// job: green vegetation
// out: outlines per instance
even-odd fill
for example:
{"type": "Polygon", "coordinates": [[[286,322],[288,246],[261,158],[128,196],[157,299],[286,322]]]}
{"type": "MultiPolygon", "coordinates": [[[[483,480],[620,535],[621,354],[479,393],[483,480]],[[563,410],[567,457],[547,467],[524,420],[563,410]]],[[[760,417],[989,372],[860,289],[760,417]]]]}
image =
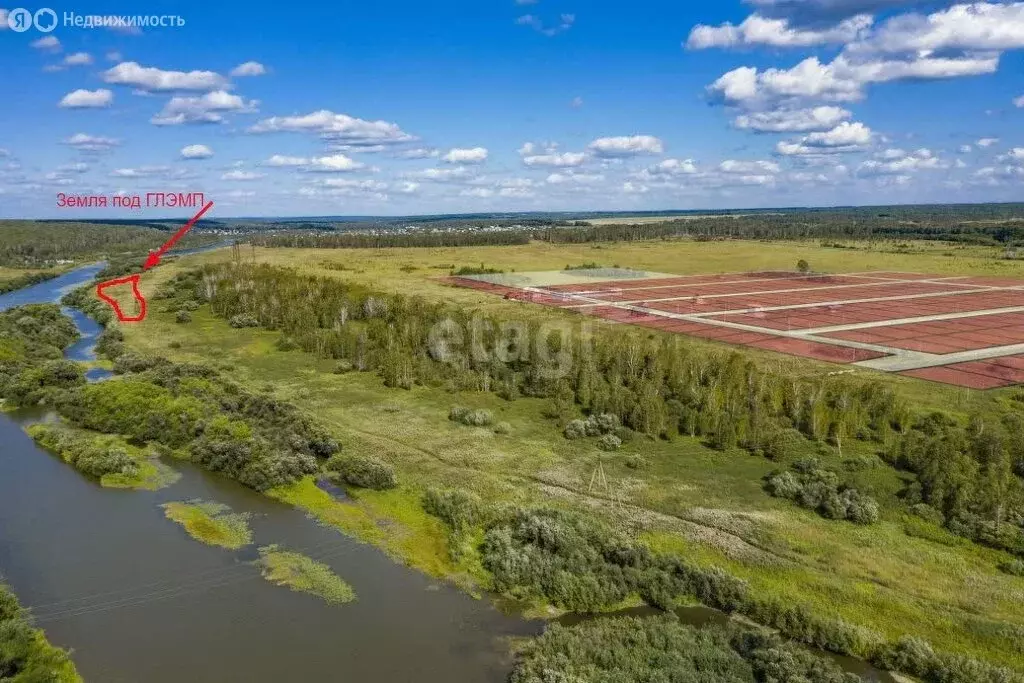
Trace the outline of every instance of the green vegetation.
{"type": "Polygon", "coordinates": [[[564,681],[587,681],[591,683],[618,683],[628,681],[663,681],[667,682],[710,681],[725,683],[858,683],[859,676],[843,672],[830,661],[767,633],[734,625],[727,629],[712,627],[700,629],[682,624],[672,616],[652,618],[615,618],[597,619],[572,627],[554,625],[519,654],[510,683],[548,683],[564,681]]]}
{"type": "Polygon", "coordinates": [[[283,550],[274,545],[259,548],[260,557],[258,561],[265,579],[273,583],[290,587],[294,591],[305,592],[319,597],[329,604],[342,604],[354,601],[357,596],[351,586],[338,576],[326,565],[299,553],[283,550]]]}
{"type": "Polygon", "coordinates": [[[398,485],[394,469],[386,463],[372,456],[344,454],[336,454],[326,461],[325,469],[336,474],[341,479],[351,485],[374,490],[385,490],[394,488],[398,485]]]}
{"type": "Polygon", "coordinates": [[[209,545],[215,545],[234,550],[241,548],[252,543],[253,537],[248,525],[249,514],[232,513],[228,506],[214,502],[205,502],[198,499],[185,502],[172,502],[161,505],[167,518],[179,523],[191,537],[209,545]]]}
{"type": "MultiPolygon", "coordinates": [[[[162,230],[148,227],[78,222],[0,220],[0,266],[31,268],[47,267],[69,261],[87,261],[132,253],[144,255],[148,250],[157,248],[168,238],[170,226],[162,230]]],[[[188,235],[180,246],[189,246],[211,241],[212,235],[188,235]]]]}
{"type": "MultiPolygon", "coordinates": [[[[517,548],[534,559],[506,591],[544,603],[550,594],[608,607],[604,597],[621,595],[615,562],[594,563],[597,591],[582,570],[576,580],[586,591],[548,570],[572,559],[516,540],[508,554],[484,553],[484,537],[493,530],[513,532],[506,512],[556,508],[541,515],[574,512],[649,550],[655,577],[665,574],[662,562],[679,561],[691,572],[665,592],[674,601],[692,600],[693,586],[718,586],[700,576],[724,576],[722,586],[747,585],[736,611],[796,639],[880,661],[905,635],[925,638],[933,644],[936,660],[974,672],[1019,662],[1019,578],[999,570],[1009,554],[960,539],[941,527],[946,516],[928,521],[908,496],[919,474],[890,466],[902,440],[928,429],[929,413],[942,407],[951,423],[966,433],[973,415],[983,418],[986,430],[1020,407],[1012,392],[969,392],[873,373],[829,377],[834,366],[747,350],[733,356],[714,344],[686,340],[678,343],[700,382],[683,381],[706,394],[705,427],[647,431],[638,421],[643,411],[586,408],[572,385],[534,393],[521,389],[546,386],[531,359],[505,364],[517,382],[514,394],[479,364],[453,367],[430,356],[430,347],[410,343],[433,324],[432,307],[460,322],[482,312],[494,323],[564,319],[563,313],[442,286],[428,279],[436,264],[480,260],[506,270],[555,268],[586,259],[590,246],[528,245],[500,250],[413,252],[338,252],[330,257],[351,264],[344,272],[320,266],[324,253],[257,250],[257,257],[295,266],[299,270],[265,269],[281,286],[243,277],[263,269],[247,265],[190,275],[174,264],[153,274],[171,305],[125,331],[127,347],[152,354],[173,351],[175,361],[197,361],[215,353],[247,392],[269,387],[324,423],[354,452],[375,456],[396,468],[403,486],[385,491],[353,489],[351,501],[334,500],[307,476],[270,493],[304,509],[320,520],[376,544],[416,568],[490,588],[495,577],[482,560],[518,557],[517,548]],[[869,526],[829,520],[763,492],[764,476],[810,457],[880,504],[879,521],[869,526]],[[560,435],[569,422],[605,413],[618,415],[634,435],[602,460],[607,483],[594,478],[597,436],[569,441],[560,435]],[[437,406],[454,404],[490,413],[513,428],[515,439],[453,424],[437,406]],[[750,413],[750,382],[771,394],[795,388],[794,413],[774,412],[772,398],[750,413]],[[735,409],[744,440],[718,437],[720,405],[735,409]],[[203,299],[189,327],[172,323],[175,305],[203,299]],[[495,502],[468,515],[454,511],[455,490],[470,500],[495,502]],[[832,427],[844,407],[844,388],[853,393],[850,429],[832,427]],[[260,328],[230,328],[226,321],[245,312],[260,318],[260,328]],[[747,444],[753,423],[765,426],[758,449],[747,444]],[[277,341],[285,335],[306,353],[278,351],[277,341]],[[729,372],[748,361],[756,366],[754,374],[729,372]],[[451,527],[427,509],[462,521],[451,527]],[[393,298],[392,291],[415,292],[422,297],[393,298]],[[442,493],[431,504],[424,499],[431,487],[442,493]],[[331,373],[343,361],[351,372],[331,373]],[[420,270],[400,270],[412,261],[420,270]]],[[[602,245],[601,259],[664,273],[683,261],[708,270],[789,268],[802,257],[819,269],[876,267],[946,273],[1016,273],[1017,263],[992,258],[989,249],[957,247],[955,258],[941,255],[949,246],[912,244],[913,256],[864,247],[838,251],[805,244],[679,242],[671,244],[602,245]]],[[[619,370],[625,405],[665,364],[647,350],[627,362],[635,348],[659,348],[666,334],[597,327],[598,345],[621,338],[606,367],[619,370]],[[620,371],[634,361],[643,369],[636,377],[620,371]]],[[[603,542],[581,544],[584,560],[603,542]]],[[[637,588],[622,601],[633,605],[642,597],[637,588]]],[[[189,262],[214,262],[217,255],[204,255],[189,262]]]]}
{"type": "Polygon", "coordinates": [[[60,456],[63,460],[86,474],[98,478],[103,486],[114,488],[129,488],[143,490],[157,490],[172,484],[180,478],[180,474],[159,461],[159,453],[154,448],[141,448],[130,444],[119,436],[102,434],[51,423],[42,423],[29,426],[26,430],[38,444],[60,456]]]}
{"type": "Polygon", "coordinates": [[[482,263],[478,266],[465,266],[451,270],[451,275],[456,276],[480,275],[487,274],[499,274],[505,272],[499,269],[488,267],[482,263]]]}
{"type": "Polygon", "coordinates": [[[879,517],[879,507],[877,502],[869,496],[846,484],[841,484],[836,473],[819,467],[816,459],[807,459],[794,463],[792,470],[771,474],[766,481],[766,489],[771,495],[792,500],[802,506],[819,512],[822,516],[832,519],[846,519],[859,524],[871,524],[877,522],[879,517]]]}
{"type": "Polygon", "coordinates": [[[34,285],[57,277],[61,273],[54,271],[21,273],[9,278],[0,278],[0,294],[6,293],[34,285]]]}
{"type": "Polygon", "coordinates": [[[4,584],[0,583],[0,679],[6,683],[81,683],[82,679],[76,672],[74,665],[66,652],[49,644],[42,631],[33,627],[30,616],[19,604],[16,598],[4,584]]]}

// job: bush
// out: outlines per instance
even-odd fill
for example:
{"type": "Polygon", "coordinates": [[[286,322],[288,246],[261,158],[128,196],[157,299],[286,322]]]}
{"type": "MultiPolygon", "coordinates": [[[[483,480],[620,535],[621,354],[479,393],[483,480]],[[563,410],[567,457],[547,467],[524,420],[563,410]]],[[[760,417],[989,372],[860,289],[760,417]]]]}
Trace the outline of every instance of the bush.
{"type": "Polygon", "coordinates": [[[354,368],[353,364],[347,360],[339,360],[336,364],[333,370],[333,374],[344,374],[352,371],[354,368]]]}
{"type": "Polygon", "coordinates": [[[648,466],[647,460],[642,456],[638,454],[630,454],[625,460],[625,465],[630,469],[636,470],[643,469],[648,466]]]}
{"type": "Polygon", "coordinates": [[[441,490],[431,488],[426,491],[422,500],[422,506],[426,512],[440,519],[449,527],[454,530],[463,530],[481,523],[483,516],[483,506],[479,497],[474,493],[457,489],[441,490]]]}
{"type": "Polygon", "coordinates": [[[395,488],[397,484],[397,479],[394,469],[388,464],[372,456],[346,454],[333,456],[326,462],[326,469],[335,472],[347,483],[358,487],[376,490],[385,490],[395,488]]]}
{"type": "Polygon", "coordinates": [[[502,421],[498,423],[494,426],[494,433],[502,435],[507,435],[511,433],[512,428],[509,422],[502,421]]]}
{"type": "Polygon", "coordinates": [[[259,322],[257,318],[252,315],[243,313],[232,316],[229,320],[229,325],[234,328],[240,328],[259,327],[259,322]]]}
{"type": "Polygon", "coordinates": [[[299,346],[292,337],[283,335],[275,341],[275,346],[277,350],[285,352],[294,350],[299,346]]]}
{"type": "Polygon", "coordinates": [[[871,497],[851,487],[839,484],[838,476],[834,472],[818,468],[816,459],[805,459],[794,463],[792,471],[775,472],[766,478],[765,489],[772,496],[789,499],[806,508],[814,510],[826,518],[841,520],[845,519],[860,524],[872,524],[878,520],[880,512],[879,504],[871,497]]]}
{"type": "Polygon", "coordinates": [[[920,518],[938,525],[943,525],[945,521],[944,515],[939,511],[925,503],[918,503],[910,506],[910,512],[920,518]]]}
{"type": "Polygon", "coordinates": [[[455,406],[450,409],[449,416],[450,420],[469,426],[483,427],[492,424],[493,420],[493,415],[490,411],[483,409],[474,410],[466,407],[455,406]]]}
{"type": "MultiPolygon", "coordinates": [[[[572,439],[615,434],[620,427],[620,423],[617,416],[610,414],[591,415],[585,419],[574,419],[565,426],[563,433],[567,439],[572,439]]],[[[622,440],[620,437],[620,446],[622,440]]]]}
{"type": "Polygon", "coordinates": [[[605,451],[614,451],[619,449],[623,442],[616,436],[612,434],[606,434],[600,438],[597,443],[598,448],[605,451]]]}
{"type": "Polygon", "coordinates": [[[192,321],[191,315],[188,311],[184,310],[179,310],[174,318],[177,323],[188,323],[192,321]]]}

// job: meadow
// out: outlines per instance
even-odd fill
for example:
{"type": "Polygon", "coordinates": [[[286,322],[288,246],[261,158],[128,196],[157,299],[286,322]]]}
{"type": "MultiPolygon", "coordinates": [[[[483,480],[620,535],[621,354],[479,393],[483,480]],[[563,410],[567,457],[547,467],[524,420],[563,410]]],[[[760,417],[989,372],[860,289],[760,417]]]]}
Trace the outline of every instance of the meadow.
{"type": "MultiPolygon", "coordinates": [[[[175,311],[157,299],[145,323],[121,326],[129,350],[183,361],[213,364],[251,391],[265,391],[294,404],[328,428],[347,452],[375,456],[397,469],[399,486],[388,491],[353,490],[349,501],[337,501],[306,478],[269,493],[305,509],[320,520],[377,545],[407,564],[478,591],[487,581],[471,541],[454,535],[419,503],[431,486],[471,491],[487,500],[582,511],[632,535],[654,550],[679,554],[704,567],[717,566],[748,581],[752,594],[806,606],[816,613],[872,629],[891,641],[910,634],[928,639],[936,649],[1018,666],[1022,655],[1024,579],[999,570],[1009,554],[970,542],[908,512],[897,496],[913,476],[882,465],[871,442],[849,440],[839,455],[832,446],[806,442],[779,463],[738,448],[712,449],[700,438],[681,436],[669,441],[638,436],[611,454],[596,450],[592,441],[565,439],[558,422],[549,417],[550,400],[525,397],[509,402],[489,392],[448,390],[442,387],[387,388],[376,373],[338,372],[336,361],[298,350],[280,350],[281,333],[253,327],[233,327],[204,306],[190,313],[190,323],[176,322],[175,311]],[[761,481],[770,471],[809,455],[842,470],[881,503],[881,520],[869,526],[832,520],[765,493],[761,481]],[[507,430],[468,426],[449,419],[451,405],[489,411],[507,430]]],[[[997,248],[936,243],[847,243],[843,249],[815,242],[677,241],[639,243],[367,250],[243,249],[240,258],[442,302],[534,320],[557,319],[567,314],[447,286],[437,279],[462,266],[484,266],[507,271],[548,270],[590,262],[679,274],[792,268],[802,258],[818,272],[893,270],[1024,277],[1024,262],[1003,259],[997,248]]],[[[859,370],[893,390],[920,411],[943,410],[957,417],[1020,410],[1017,390],[978,392],[859,370]]],[[[779,372],[804,377],[827,376],[836,366],[743,349],[743,355],[779,372]]],[[[182,258],[145,276],[142,289],[150,296],[179,273],[202,264],[231,260],[227,250],[182,258]]],[[[722,349],[713,343],[694,341],[693,348],[722,349]]],[[[558,612],[542,602],[532,607],[550,615],[558,612]]]]}

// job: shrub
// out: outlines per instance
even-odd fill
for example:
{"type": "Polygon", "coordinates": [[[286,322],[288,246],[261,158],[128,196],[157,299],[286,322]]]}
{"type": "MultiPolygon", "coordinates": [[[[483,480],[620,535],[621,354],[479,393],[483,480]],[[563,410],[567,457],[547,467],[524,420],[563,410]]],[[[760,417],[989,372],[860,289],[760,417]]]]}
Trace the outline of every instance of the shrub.
{"type": "Polygon", "coordinates": [[[483,427],[492,424],[493,420],[493,415],[490,411],[483,409],[476,410],[464,407],[457,406],[450,408],[449,417],[450,420],[469,426],[483,427]]]}
{"type": "Polygon", "coordinates": [[[259,321],[257,318],[250,314],[241,313],[233,316],[229,320],[229,325],[234,328],[238,328],[259,327],[259,321]]]}
{"type": "Polygon", "coordinates": [[[186,300],[181,303],[181,309],[187,311],[194,312],[200,308],[200,303],[197,301],[189,299],[191,300],[186,300]]]}
{"type": "Polygon", "coordinates": [[[188,323],[192,321],[192,318],[189,312],[185,310],[179,310],[174,318],[177,323],[188,323]]]}
{"type": "Polygon", "coordinates": [[[566,438],[572,440],[583,438],[587,436],[586,422],[581,419],[576,419],[569,422],[565,427],[563,432],[566,438]]]}
{"type": "Polygon", "coordinates": [[[625,460],[625,465],[630,469],[637,470],[642,469],[648,466],[647,460],[642,456],[638,454],[630,454],[625,460]]]}
{"type": "Polygon", "coordinates": [[[944,524],[945,518],[942,513],[929,505],[925,503],[918,503],[910,506],[910,512],[916,516],[927,521],[940,525],[944,524]]]}
{"type": "Polygon", "coordinates": [[[765,480],[765,489],[771,495],[792,500],[803,507],[814,510],[823,516],[832,519],[847,520],[860,524],[872,524],[878,520],[880,511],[878,503],[870,496],[846,485],[840,485],[838,477],[834,472],[818,468],[816,459],[805,459],[794,463],[792,470],[772,473],[765,480]]]}
{"type": "MultiPolygon", "coordinates": [[[[620,422],[617,416],[610,414],[591,415],[585,419],[576,419],[569,422],[562,431],[567,439],[573,439],[614,434],[620,429],[620,422]]],[[[620,436],[620,446],[622,440],[620,436]]]]}
{"type": "Polygon", "coordinates": [[[385,490],[395,488],[397,484],[397,479],[394,469],[388,464],[372,456],[344,454],[332,456],[326,463],[327,469],[336,473],[346,482],[355,486],[377,490],[385,490]]]}
{"type": "Polygon", "coordinates": [[[612,434],[606,434],[598,440],[597,445],[599,449],[607,451],[614,451],[619,449],[623,442],[616,436],[612,434]]]}
{"type": "Polygon", "coordinates": [[[354,368],[353,364],[347,360],[339,360],[336,364],[333,370],[333,374],[344,374],[352,371],[354,368]]]}
{"type": "Polygon", "coordinates": [[[291,351],[298,348],[298,344],[291,336],[283,335],[275,341],[275,348],[280,351],[291,351]]]}
{"type": "Polygon", "coordinates": [[[426,512],[440,519],[449,527],[454,530],[460,530],[477,525],[483,520],[483,507],[480,498],[474,493],[456,489],[440,490],[432,488],[426,491],[422,500],[422,506],[426,512]]]}
{"type": "Polygon", "coordinates": [[[504,435],[511,434],[512,428],[509,422],[502,421],[498,423],[494,426],[494,432],[497,434],[504,435]]]}

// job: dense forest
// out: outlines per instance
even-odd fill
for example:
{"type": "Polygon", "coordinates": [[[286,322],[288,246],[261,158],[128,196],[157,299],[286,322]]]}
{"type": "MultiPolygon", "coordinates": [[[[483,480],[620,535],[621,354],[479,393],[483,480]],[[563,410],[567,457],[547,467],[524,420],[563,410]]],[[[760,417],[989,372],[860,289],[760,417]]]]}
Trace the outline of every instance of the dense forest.
{"type": "MultiPolygon", "coordinates": [[[[0,224],[0,266],[19,268],[46,268],[62,262],[104,258],[108,256],[129,253],[145,253],[160,246],[169,236],[169,232],[152,228],[61,222],[2,220],[0,224]]],[[[196,246],[217,241],[214,235],[188,235],[179,246],[196,246]]]]}
{"type": "Polygon", "coordinates": [[[67,653],[47,643],[40,630],[33,627],[31,618],[4,584],[0,583],[0,680],[11,683],[80,683],[80,679],[67,653]]]}

